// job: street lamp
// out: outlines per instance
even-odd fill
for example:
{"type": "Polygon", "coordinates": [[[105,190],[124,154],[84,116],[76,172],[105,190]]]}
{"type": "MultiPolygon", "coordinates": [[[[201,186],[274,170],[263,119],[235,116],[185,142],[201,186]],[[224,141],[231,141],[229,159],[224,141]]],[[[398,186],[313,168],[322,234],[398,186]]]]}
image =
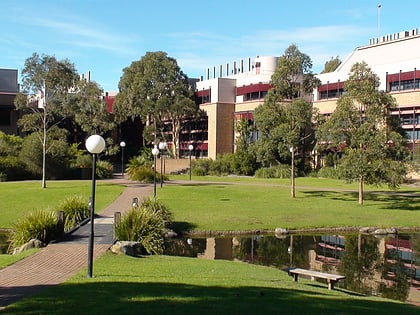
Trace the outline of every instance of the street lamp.
{"type": "Polygon", "coordinates": [[[189,153],[189,179],[191,182],[191,157],[192,151],[194,148],[192,144],[191,143],[188,147],[189,153]]]}
{"type": "Polygon", "coordinates": [[[121,141],[120,144],[122,156],[121,161],[122,168],[121,169],[121,175],[124,176],[124,149],[126,145],[127,144],[123,141],[121,141]]]}
{"type": "Polygon", "coordinates": [[[289,150],[291,153],[291,197],[294,198],[295,198],[295,164],[295,150],[293,146],[291,146],[289,150]]]}
{"type": "Polygon", "coordinates": [[[154,198],[156,198],[156,160],[158,153],[159,155],[159,150],[155,144],[154,147],[152,150],[152,154],[154,158],[154,198]]]}
{"type": "Polygon", "coordinates": [[[101,153],[105,148],[105,140],[101,136],[97,135],[92,135],[88,137],[85,143],[86,149],[91,153],[93,157],[92,170],[92,194],[90,200],[90,232],[88,250],[88,270],[87,277],[92,279],[93,263],[93,258],[94,236],[94,219],[95,197],[95,188],[96,180],[95,182],[96,168],[96,162],[97,154],[101,153]]]}
{"type": "MultiPolygon", "coordinates": [[[[164,155],[161,151],[160,158],[160,164],[161,168],[160,173],[161,173],[161,177],[160,184],[162,189],[163,185],[163,163],[164,155]]],[[[162,151],[166,150],[167,144],[166,142],[159,142],[159,150],[162,151]]]]}

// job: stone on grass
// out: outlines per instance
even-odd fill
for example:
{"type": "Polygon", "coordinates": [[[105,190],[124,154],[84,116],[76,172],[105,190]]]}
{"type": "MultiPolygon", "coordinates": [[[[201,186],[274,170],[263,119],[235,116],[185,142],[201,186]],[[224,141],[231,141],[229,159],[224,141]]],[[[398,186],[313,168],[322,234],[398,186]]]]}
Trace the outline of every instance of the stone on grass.
{"type": "Polygon", "coordinates": [[[130,256],[137,257],[146,254],[146,252],[143,247],[139,242],[131,241],[117,241],[112,245],[110,249],[113,253],[120,254],[124,254],[130,256]]]}
{"type": "Polygon", "coordinates": [[[20,247],[16,248],[13,250],[13,254],[17,254],[33,248],[41,248],[46,246],[43,242],[37,239],[31,239],[31,240],[20,247]]]}

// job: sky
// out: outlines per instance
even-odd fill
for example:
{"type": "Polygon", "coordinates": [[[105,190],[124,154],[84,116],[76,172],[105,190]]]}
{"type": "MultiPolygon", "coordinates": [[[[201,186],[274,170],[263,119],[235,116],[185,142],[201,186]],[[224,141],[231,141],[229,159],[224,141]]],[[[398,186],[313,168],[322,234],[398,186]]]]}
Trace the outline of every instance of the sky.
{"type": "Polygon", "coordinates": [[[0,68],[19,70],[19,80],[25,60],[35,53],[53,56],[60,60],[69,59],[80,74],[90,71],[92,80],[96,82],[106,91],[118,91],[118,84],[124,69],[150,51],[163,51],[176,60],[182,71],[191,79],[206,75],[206,69],[255,56],[281,56],[287,47],[294,44],[312,59],[314,73],[321,72],[326,61],[338,56],[342,61],[357,47],[367,45],[370,39],[420,27],[420,0],[397,1],[393,0],[374,1],[370,0],[297,0],[293,1],[271,0],[212,0],[206,1],[174,0],[113,0],[22,0],[16,1],[0,0],[0,68]]]}

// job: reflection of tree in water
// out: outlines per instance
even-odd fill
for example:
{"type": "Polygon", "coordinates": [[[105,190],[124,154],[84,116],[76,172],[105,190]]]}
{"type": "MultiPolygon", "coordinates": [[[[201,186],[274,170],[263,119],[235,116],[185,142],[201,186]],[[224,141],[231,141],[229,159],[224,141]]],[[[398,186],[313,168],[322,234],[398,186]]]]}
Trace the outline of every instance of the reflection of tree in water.
{"type": "Polygon", "coordinates": [[[378,240],[370,237],[364,237],[360,235],[345,236],[345,249],[341,259],[341,263],[338,267],[339,272],[346,276],[345,285],[346,283],[346,288],[357,292],[369,294],[372,292],[372,286],[371,281],[375,273],[380,268],[380,254],[378,248],[378,240]]]}
{"type": "Polygon", "coordinates": [[[195,239],[189,244],[186,239],[180,238],[178,239],[174,239],[166,240],[164,246],[164,251],[165,255],[169,255],[187,257],[197,257],[198,254],[204,252],[206,248],[206,238],[199,239],[195,239]]]}
{"type": "Polygon", "coordinates": [[[387,284],[383,282],[380,285],[379,289],[383,297],[388,298],[404,301],[407,299],[409,291],[409,286],[408,277],[405,270],[404,262],[400,260],[399,254],[396,252],[392,252],[385,260],[383,268],[383,278],[389,280],[390,285],[387,286],[387,284]],[[392,272],[393,276],[389,278],[388,272],[392,272]],[[390,262],[394,260],[394,263],[390,262]]]}
{"type": "Polygon", "coordinates": [[[309,247],[312,247],[313,238],[306,236],[288,236],[280,239],[274,236],[254,236],[252,237],[243,237],[237,239],[237,246],[234,247],[233,256],[238,260],[250,262],[261,265],[272,266],[279,268],[290,267],[292,258],[292,266],[305,266],[309,265],[307,252],[309,247]],[[292,251],[288,251],[291,244],[291,237],[293,237],[293,242],[292,251]]]}
{"type": "Polygon", "coordinates": [[[418,251],[420,246],[420,234],[415,234],[404,237],[398,234],[396,240],[396,248],[387,249],[385,256],[382,272],[382,277],[386,280],[380,284],[380,291],[384,297],[404,301],[407,299],[409,293],[410,283],[409,281],[411,276],[415,277],[417,262],[412,260],[416,258],[414,253],[418,251]],[[408,241],[412,251],[405,251],[405,255],[404,257],[398,245],[400,241],[408,241]],[[414,268],[407,267],[405,264],[411,265],[414,264],[414,268]]]}

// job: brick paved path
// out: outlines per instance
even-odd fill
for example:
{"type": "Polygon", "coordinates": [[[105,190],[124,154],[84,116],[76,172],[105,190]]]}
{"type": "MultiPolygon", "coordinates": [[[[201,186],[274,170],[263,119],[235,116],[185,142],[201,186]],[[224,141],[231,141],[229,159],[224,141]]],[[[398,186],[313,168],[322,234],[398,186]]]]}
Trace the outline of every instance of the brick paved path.
{"type": "MultiPolygon", "coordinates": [[[[46,288],[63,282],[87,266],[87,259],[88,241],[90,230],[90,224],[88,223],[77,230],[62,242],[51,244],[34,254],[19,261],[12,265],[0,270],[0,308],[3,308],[12,303],[20,299],[37,293],[46,288]]],[[[145,197],[150,196],[153,191],[153,186],[129,181],[122,179],[113,179],[112,182],[127,186],[122,194],[111,204],[103,210],[94,222],[95,232],[94,259],[106,252],[112,243],[113,235],[113,220],[114,212],[118,211],[122,213],[128,210],[131,206],[133,198],[137,197],[140,201],[145,197]]],[[[96,196],[97,200],[101,196],[96,196]]]]}

